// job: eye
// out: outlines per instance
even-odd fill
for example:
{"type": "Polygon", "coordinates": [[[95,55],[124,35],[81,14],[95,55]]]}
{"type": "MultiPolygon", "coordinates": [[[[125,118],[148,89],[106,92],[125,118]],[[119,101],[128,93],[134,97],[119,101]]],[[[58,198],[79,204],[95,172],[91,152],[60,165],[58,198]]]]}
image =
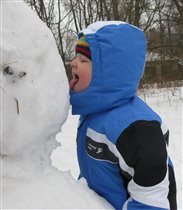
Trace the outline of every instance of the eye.
{"type": "Polygon", "coordinates": [[[86,63],[90,61],[85,57],[83,55],[81,58],[80,56],[80,61],[84,63],[86,62],[86,63]]]}
{"type": "Polygon", "coordinates": [[[80,62],[85,63],[85,62],[88,63],[89,61],[89,59],[83,55],[78,53],[77,56],[78,57],[80,62]]]}
{"type": "Polygon", "coordinates": [[[4,75],[13,75],[14,73],[10,67],[8,66],[4,68],[3,71],[4,75]]]}
{"type": "Polygon", "coordinates": [[[82,61],[83,63],[88,61],[84,59],[81,59],[81,63],[82,61]]]}

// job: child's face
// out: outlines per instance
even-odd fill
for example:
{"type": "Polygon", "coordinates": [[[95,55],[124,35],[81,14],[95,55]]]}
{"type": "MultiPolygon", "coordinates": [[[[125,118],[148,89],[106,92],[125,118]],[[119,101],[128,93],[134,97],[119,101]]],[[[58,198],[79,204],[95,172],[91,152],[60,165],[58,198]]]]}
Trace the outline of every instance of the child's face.
{"type": "Polygon", "coordinates": [[[73,78],[70,83],[70,88],[75,91],[78,92],[82,91],[90,84],[92,77],[92,64],[91,60],[86,57],[83,55],[78,53],[75,59],[70,63],[72,70],[72,74],[73,78]]]}

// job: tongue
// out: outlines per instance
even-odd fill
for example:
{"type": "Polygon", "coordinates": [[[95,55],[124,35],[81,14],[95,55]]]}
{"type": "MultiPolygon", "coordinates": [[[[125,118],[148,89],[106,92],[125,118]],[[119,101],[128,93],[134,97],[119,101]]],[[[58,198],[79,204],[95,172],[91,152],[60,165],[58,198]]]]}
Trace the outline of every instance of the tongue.
{"type": "Polygon", "coordinates": [[[76,84],[77,83],[79,79],[72,79],[70,82],[70,88],[73,89],[76,84]]]}

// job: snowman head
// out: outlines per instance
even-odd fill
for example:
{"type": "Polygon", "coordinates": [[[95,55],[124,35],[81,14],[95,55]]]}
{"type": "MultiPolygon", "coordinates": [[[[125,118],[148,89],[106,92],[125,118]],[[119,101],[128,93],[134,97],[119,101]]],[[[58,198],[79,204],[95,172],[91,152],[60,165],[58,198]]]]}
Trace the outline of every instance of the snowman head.
{"type": "Polygon", "coordinates": [[[0,47],[2,53],[2,57],[0,65],[1,82],[0,86],[1,96],[1,115],[2,129],[1,151],[1,155],[8,155],[19,154],[24,150],[29,148],[33,145],[43,144],[49,139],[55,136],[59,131],[66,118],[69,104],[68,82],[66,76],[64,66],[58,53],[55,41],[50,31],[42,21],[36,16],[32,10],[27,7],[24,2],[4,2],[1,3],[3,8],[2,19],[3,24],[0,30],[2,37],[2,41],[0,47]],[[18,7],[15,11],[14,7],[18,7]]]}

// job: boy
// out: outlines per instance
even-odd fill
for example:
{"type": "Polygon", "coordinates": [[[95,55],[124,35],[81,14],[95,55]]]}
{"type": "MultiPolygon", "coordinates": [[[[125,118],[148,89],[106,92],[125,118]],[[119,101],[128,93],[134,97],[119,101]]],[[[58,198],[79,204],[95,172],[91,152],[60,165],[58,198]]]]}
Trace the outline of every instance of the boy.
{"type": "Polygon", "coordinates": [[[84,177],[87,180],[88,186],[111,203],[115,209],[141,210],[176,209],[176,187],[172,163],[169,158],[166,149],[168,142],[169,131],[165,127],[160,117],[136,95],[139,82],[142,76],[145,63],[146,51],[146,41],[143,32],[136,27],[126,23],[118,21],[102,21],[91,24],[79,34],[79,38],[76,48],[77,56],[71,63],[73,79],[70,83],[70,92],[72,108],[72,114],[80,114],[80,124],[78,129],[77,142],[77,151],[80,170],[80,177],[84,177]]]}

